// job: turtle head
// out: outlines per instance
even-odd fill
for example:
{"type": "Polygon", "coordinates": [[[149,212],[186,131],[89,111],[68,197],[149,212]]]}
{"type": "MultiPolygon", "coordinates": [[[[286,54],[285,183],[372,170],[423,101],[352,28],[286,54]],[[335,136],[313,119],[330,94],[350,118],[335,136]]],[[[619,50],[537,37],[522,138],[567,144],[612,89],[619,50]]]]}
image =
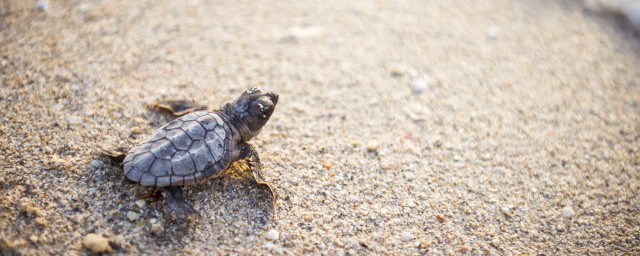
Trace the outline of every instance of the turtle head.
{"type": "Polygon", "coordinates": [[[272,114],[278,101],[278,95],[272,92],[268,92],[256,87],[252,87],[244,92],[237,100],[232,103],[233,114],[239,123],[235,125],[242,134],[243,140],[246,141],[256,136],[267,122],[272,114]]]}

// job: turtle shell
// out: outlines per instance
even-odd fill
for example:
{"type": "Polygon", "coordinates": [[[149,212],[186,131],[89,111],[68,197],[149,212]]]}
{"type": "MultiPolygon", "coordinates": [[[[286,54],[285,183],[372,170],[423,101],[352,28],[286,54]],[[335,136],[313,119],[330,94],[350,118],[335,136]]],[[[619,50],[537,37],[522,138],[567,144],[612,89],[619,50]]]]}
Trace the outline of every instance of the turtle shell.
{"type": "Polygon", "coordinates": [[[144,186],[154,186],[158,187],[190,185],[205,180],[210,177],[218,175],[229,165],[230,129],[224,120],[218,113],[211,111],[197,111],[176,119],[155,131],[147,140],[129,151],[123,162],[125,175],[128,179],[139,183],[144,186]]]}

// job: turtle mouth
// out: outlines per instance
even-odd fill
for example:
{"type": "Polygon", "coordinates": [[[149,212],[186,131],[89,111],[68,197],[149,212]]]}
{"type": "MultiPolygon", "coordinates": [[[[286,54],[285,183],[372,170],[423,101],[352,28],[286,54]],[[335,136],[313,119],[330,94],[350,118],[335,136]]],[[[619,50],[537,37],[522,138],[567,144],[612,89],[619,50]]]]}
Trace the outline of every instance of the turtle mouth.
{"type": "Polygon", "coordinates": [[[278,101],[279,95],[275,93],[271,92],[266,95],[270,98],[274,105],[276,105],[278,101]]]}

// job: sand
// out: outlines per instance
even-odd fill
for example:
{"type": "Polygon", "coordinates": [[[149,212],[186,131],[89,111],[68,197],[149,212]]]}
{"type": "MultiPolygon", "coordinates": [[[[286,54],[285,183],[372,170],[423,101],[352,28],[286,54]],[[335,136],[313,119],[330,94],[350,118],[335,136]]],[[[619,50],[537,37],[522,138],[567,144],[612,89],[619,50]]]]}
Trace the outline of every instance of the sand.
{"type": "Polygon", "coordinates": [[[86,254],[100,250],[116,254],[183,254],[206,255],[247,254],[403,255],[430,254],[619,254],[640,252],[640,43],[638,34],[624,20],[586,10],[581,1],[449,1],[31,1],[8,0],[0,3],[0,254],[86,254]],[[279,103],[269,123],[253,142],[263,161],[266,176],[281,197],[271,209],[268,194],[241,171],[186,189],[186,196],[201,215],[194,223],[179,223],[165,218],[155,189],[120,184],[122,170],[98,155],[98,148],[131,148],[168,119],[149,107],[154,100],[185,99],[216,107],[233,99],[253,85],[280,93],[279,103]]]}

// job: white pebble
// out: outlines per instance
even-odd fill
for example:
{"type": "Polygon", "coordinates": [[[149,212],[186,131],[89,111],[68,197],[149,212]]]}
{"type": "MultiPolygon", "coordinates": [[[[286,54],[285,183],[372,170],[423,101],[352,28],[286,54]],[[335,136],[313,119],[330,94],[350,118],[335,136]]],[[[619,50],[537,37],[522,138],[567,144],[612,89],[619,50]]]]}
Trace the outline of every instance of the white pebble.
{"type": "Polygon", "coordinates": [[[408,207],[414,207],[416,206],[415,203],[413,199],[410,198],[406,200],[405,205],[408,207]]]}
{"type": "Polygon", "coordinates": [[[266,237],[269,240],[277,240],[279,239],[279,235],[280,235],[278,231],[272,229],[267,232],[266,237]]]}
{"type": "Polygon", "coordinates": [[[267,243],[263,244],[263,248],[268,249],[272,249],[276,247],[276,245],[274,243],[270,242],[265,242],[267,243]]]}
{"type": "Polygon", "coordinates": [[[49,4],[48,0],[38,0],[36,4],[36,9],[40,11],[47,11],[49,6],[49,4]]]}
{"type": "Polygon", "coordinates": [[[435,84],[435,80],[430,76],[425,74],[422,78],[414,80],[414,81],[412,85],[412,93],[417,94],[423,93],[425,89],[430,88],[435,84]]]}
{"type": "Polygon", "coordinates": [[[419,94],[423,92],[427,86],[426,82],[422,79],[417,79],[419,80],[415,80],[412,85],[412,92],[415,94],[419,94]]]}
{"type": "Polygon", "coordinates": [[[77,124],[81,122],[81,119],[79,117],[75,116],[69,116],[68,118],[68,122],[71,124],[77,124]]]}
{"type": "Polygon", "coordinates": [[[403,242],[407,242],[412,240],[413,239],[413,235],[409,232],[407,231],[405,231],[401,233],[401,239],[403,242]]]}
{"type": "Polygon", "coordinates": [[[561,213],[563,217],[567,217],[567,218],[572,216],[575,215],[575,212],[571,207],[567,206],[568,207],[564,207],[561,211],[561,213]]]}
{"type": "Polygon", "coordinates": [[[293,36],[297,38],[306,38],[317,37],[323,34],[324,33],[324,29],[322,27],[318,26],[308,26],[306,27],[293,27],[289,28],[289,35],[293,36]]]}
{"type": "Polygon", "coordinates": [[[487,37],[492,40],[498,39],[497,38],[501,31],[500,27],[496,26],[490,26],[487,30],[487,37]]]}
{"type": "Polygon", "coordinates": [[[137,200],[135,203],[138,207],[143,208],[145,206],[146,202],[143,200],[137,200]]]}
{"type": "Polygon", "coordinates": [[[140,217],[141,216],[137,213],[132,211],[128,211],[127,213],[127,217],[130,221],[134,221],[139,219],[140,217]]]}

